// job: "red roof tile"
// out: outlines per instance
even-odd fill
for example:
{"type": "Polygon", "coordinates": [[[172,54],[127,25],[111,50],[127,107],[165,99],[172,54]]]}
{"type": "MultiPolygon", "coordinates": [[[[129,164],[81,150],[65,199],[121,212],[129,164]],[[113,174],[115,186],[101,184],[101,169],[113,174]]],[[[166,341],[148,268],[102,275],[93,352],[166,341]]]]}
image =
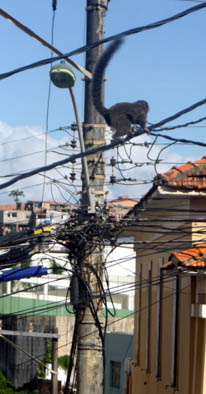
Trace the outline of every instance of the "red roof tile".
{"type": "Polygon", "coordinates": [[[206,244],[202,243],[194,246],[192,248],[179,252],[175,252],[171,254],[168,260],[168,264],[164,264],[163,268],[171,268],[176,266],[193,267],[206,267],[206,244]]]}
{"type": "Polygon", "coordinates": [[[164,173],[158,175],[154,180],[156,185],[163,185],[179,189],[202,190],[206,190],[206,158],[204,155],[200,160],[194,161],[195,162],[190,161],[185,164],[181,166],[174,166],[168,171],[164,173]]]}

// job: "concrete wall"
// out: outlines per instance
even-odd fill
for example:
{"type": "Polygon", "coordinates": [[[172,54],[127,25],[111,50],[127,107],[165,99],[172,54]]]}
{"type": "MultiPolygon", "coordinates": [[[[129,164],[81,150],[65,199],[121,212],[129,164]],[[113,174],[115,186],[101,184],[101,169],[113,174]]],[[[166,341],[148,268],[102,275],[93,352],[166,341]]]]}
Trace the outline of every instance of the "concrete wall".
{"type": "MultiPolygon", "coordinates": [[[[1,304],[2,309],[1,311],[2,329],[28,331],[30,323],[33,323],[33,332],[40,332],[49,333],[53,332],[54,327],[57,327],[59,336],[58,343],[58,357],[65,355],[70,353],[74,324],[74,315],[66,313],[64,304],[61,308],[41,311],[44,316],[38,316],[39,308],[47,309],[51,303],[47,303],[45,307],[45,302],[40,302],[31,300],[14,297],[4,297],[4,304],[1,304]],[[20,314],[21,310],[25,313],[32,309],[32,316],[25,316],[20,314]],[[15,313],[19,312],[19,316],[9,317],[10,313],[15,313]],[[49,315],[45,316],[46,312],[49,315]]],[[[36,370],[40,367],[33,361],[32,361],[20,351],[16,350],[4,341],[0,339],[0,368],[15,385],[16,387],[20,387],[25,383],[30,382],[36,375],[36,370]]],[[[15,343],[29,353],[43,361],[46,349],[45,340],[40,338],[37,339],[29,337],[17,336],[8,337],[15,343]]],[[[118,311],[118,314],[115,318],[111,317],[108,318],[108,331],[112,332],[119,331],[129,333],[133,333],[133,314],[128,315],[130,311],[118,311]]]]}
{"type": "MultiPolygon", "coordinates": [[[[125,390],[126,381],[125,368],[125,358],[132,358],[132,349],[133,335],[117,332],[115,333],[110,333],[106,334],[105,349],[106,353],[105,388],[104,394],[124,394],[125,390]],[[120,369],[119,384],[119,388],[115,387],[112,387],[112,378],[111,376],[112,372],[111,370],[113,362],[117,362],[120,369]]],[[[117,378],[117,384],[118,382],[118,376],[117,378]]]]}
{"type": "MultiPolygon", "coordinates": [[[[22,352],[13,348],[13,347],[2,339],[0,339],[0,369],[14,384],[16,388],[21,387],[25,384],[33,380],[36,376],[36,372],[39,367],[39,365],[22,352]]],[[[37,332],[52,332],[55,325],[55,319],[53,318],[35,317],[31,319],[30,318],[14,316],[15,317],[2,317],[2,320],[4,329],[10,330],[29,331],[29,323],[33,322],[33,330],[37,332]]],[[[21,336],[9,336],[9,339],[15,344],[27,352],[40,360],[44,360],[46,349],[46,344],[45,339],[21,336]]]]}

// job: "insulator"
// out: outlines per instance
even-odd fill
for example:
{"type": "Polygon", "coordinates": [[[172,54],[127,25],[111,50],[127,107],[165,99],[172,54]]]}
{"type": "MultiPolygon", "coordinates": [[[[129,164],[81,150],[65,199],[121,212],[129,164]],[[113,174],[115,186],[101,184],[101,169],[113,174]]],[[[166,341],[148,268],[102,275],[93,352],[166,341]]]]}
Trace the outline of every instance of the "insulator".
{"type": "Polygon", "coordinates": [[[52,3],[53,12],[54,11],[56,11],[57,5],[57,0],[53,0],[52,3]]]}
{"type": "Polygon", "coordinates": [[[116,164],[116,160],[113,156],[110,160],[111,167],[112,165],[114,167],[116,164]]]}
{"type": "Polygon", "coordinates": [[[76,173],[72,172],[70,175],[70,179],[72,182],[76,180],[76,173]]]}
{"type": "Polygon", "coordinates": [[[111,177],[110,175],[110,183],[113,184],[116,182],[116,176],[112,175],[111,177]]]}
{"type": "Polygon", "coordinates": [[[77,130],[77,126],[76,122],[73,122],[71,125],[71,129],[72,131],[76,131],[77,130]]]}
{"type": "Polygon", "coordinates": [[[75,149],[77,145],[77,141],[73,139],[72,141],[71,139],[71,146],[74,150],[75,149]]]}

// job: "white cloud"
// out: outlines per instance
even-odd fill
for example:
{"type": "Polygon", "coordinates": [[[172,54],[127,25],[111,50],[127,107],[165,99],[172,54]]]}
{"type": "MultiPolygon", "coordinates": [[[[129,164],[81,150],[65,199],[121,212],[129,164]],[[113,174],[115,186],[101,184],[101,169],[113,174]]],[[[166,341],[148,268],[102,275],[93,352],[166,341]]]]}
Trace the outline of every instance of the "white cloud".
{"type": "MultiPolygon", "coordinates": [[[[115,170],[116,179],[121,181],[117,184],[107,186],[109,193],[109,199],[114,199],[122,195],[127,195],[131,198],[141,198],[152,186],[153,178],[159,173],[164,173],[172,167],[176,165],[180,165],[190,160],[196,160],[202,157],[193,155],[192,157],[187,154],[187,149],[182,149],[182,153],[176,153],[172,148],[164,149],[159,157],[159,163],[155,165],[155,160],[157,160],[159,153],[166,145],[160,145],[156,144],[150,149],[151,145],[146,146],[153,141],[152,137],[146,135],[142,135],[130,141],[138,144],[142,144],[141,146],[135,145],[131,150],[129,144],[119,148],[119,157],[113,152],[115,158],[121,161],[121,158],[128,162],[131,158],[132,163],[137,163],[137,167],[129,163],[120,164],[120,168],[123,170],[122,173],[126,178],[130,178],[135,181],[125,183],[120,172],[115,170]],[[144,163],[143,164],[139,166],[140,163],[144,163]]],[[[107,157],[112,155],[107,153],[107,157]]],[[[111,166],[110,168],[110,174],[111,172],[111,166]]]]}
{"type": "MultiPolygon", "coordinates": [[[[0,180],[0,184],[1,184],[12,178],[3,176],[10,174],[16,175],[22,172],[26,172],[45,165],[45,139],[44,130],[38,127],[29,127],[25,126],[19,127],[12,127],[5,123],[0,122],[0,180]]],[[[43,175],[36,175],[20,181],[5,189],[0,190],[0,202],[12,202],[12,198],[8,196],[9,191],[19,189],[24,191],[25,197],[21,201],[30,199],[37,200],[41,200],[42,196],[42,191],[43,175]]],[[[72,203],[76,197],[74,187],[69,185],[67,180],[63,179],[64,184],[60,185],[66,188],[66,190],[61,189],[61,194],[57,187],[58,183],[53,182],[52,193],[51,192],[51,182],[47,178],[46,183],[44,199],[49,200],[64,201],[73,197],[71,201],[72,203]]],[[[70,140],[66,134],[62,134],[60,139],[57,140],[49,133],[47,143],[47,164],[60,160],[75,152],[69,151],[68,153],[57,147],[63,145],[70,140]],[[58,151],[65,154],[65,156],[59,155],[50,151],[52,150],[58,151]]],[[[54,180],[58,180],[66,175],[69,177],[71,170],[68,168],[59,168],[60,173],[54,170],[48,172],[45,174],[54,180]]]]}
{"type": "MultiPolygon", "coordinates": [[[[126,160],[128,163],[119,164],[123,174],[127,178],[135,179],[134,181],[128,182],[121,181],[123,175],[117,170],[115,170],[116,178],[122,182],[114,185],[106,185],[104,189],[109,191],[108,199],[112,199],[122,195],[127,195],[131,198],[139,198],[146,193],[152,185],[152,180],[156,174],[154,168],[154,163],[151,159],[157,159],[159,152],[164,146],[155,144],[150,151],[146,144],[153,141],[152,137],[145,135],[133,138],[132,142],[143,145],[140,146],[136,145],[130,149],[130,144],[119,148],[117,157],[117,150],[108,151],[105,155],[108,164],[112,156],[119,160],[126,160]],[[130,159],[133,164],[129,163],[130,159]],[[143,163],[141,167],[139,163],[143,163]]],[[[44,130],[37,126],[31,127],[26,126],[18,127],[13,127],[0,121],[0,185],[10,179],[10,177],[1,177],[10,174],[15,175],[39,167],[44,166],[45,137],[44,130]]],[[[81,163],[77,162],[78,169],[76,182],[73,186],[67,179],[63,179],[64,176],[69,177],[71,172],[71,163],[68,163],[67,167],[45,173],[51,180],[46,178],[46,184],[44,196],[44,200],[69,201],[73,203],[78,200],[80,196],[81,182],[80,175],[81,163]],[[61,179],[60,189],[56,181],[61,179]],[[73,187],[77,185],[77,190],[73,187]]],[[[30,177],[20,181],[5,189],[0,190],[0,203],[12,202],[12,198],[8,196],[9,191],[19,189],[24,191],[25,196],[22,200],[42,200],[43,174],[30,177]]],[[[156,168],[159,173],[166,171],[176,164],[184,163],[190,160],[200,159],[201,155],[195,155],[191,156],[186,149],[175,152],[176,147],[167,149],[164,149],[159,158],[163,160],[163,164],[157,164],[156,168]]],[[[61,149],[56,148],[70,141],[70,137],[62,132],[56,139],[53,133],[49,133],[47,144],[47,164],[58,161],[76,152],[67,147],[68,151],[61,149]],[[58,151],[65,154],[65,156],[59,155],[50,150],[58,151]]],[[[107,182],[111,174],[111,166],[106,166],[107,182]]]]}

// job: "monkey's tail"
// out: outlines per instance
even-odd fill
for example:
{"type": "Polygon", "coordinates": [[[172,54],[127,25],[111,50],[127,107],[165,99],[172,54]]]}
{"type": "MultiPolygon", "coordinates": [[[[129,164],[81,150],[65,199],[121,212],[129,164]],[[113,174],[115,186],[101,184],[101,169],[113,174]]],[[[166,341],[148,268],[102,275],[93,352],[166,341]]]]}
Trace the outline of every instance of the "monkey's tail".
{"type": "Polygon", "coordinates": [[[110,60],[114,54],[119,48],[122,44],[123,42],[123,38],[119,38],[115,40],[114,40],[107,48],[100,57],[96,65],[95,72],[94,70],[92,81],[92,93],[93,103],[96,109],[105,119],[107,122],[108,110],[104,105],[102,101],[102,88],[103,84],[104,72],[110,60]]]}

